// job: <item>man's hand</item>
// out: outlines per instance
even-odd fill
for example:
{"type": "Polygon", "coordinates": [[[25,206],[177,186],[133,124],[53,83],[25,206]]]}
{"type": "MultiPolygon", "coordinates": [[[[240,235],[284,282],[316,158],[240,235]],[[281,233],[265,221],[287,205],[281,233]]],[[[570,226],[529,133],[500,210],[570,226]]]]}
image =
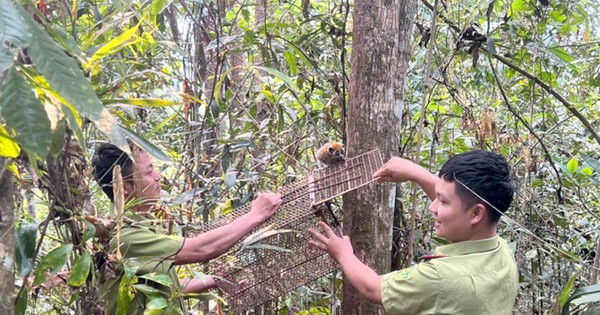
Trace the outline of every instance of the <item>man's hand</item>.
{"type": "Polygon", "coordinates": [[[344,257],[353,256],[353,249],[350,240],[348,236],[338,237],[333,231],[327,224],[323,222],[317,223],[323,228],[324,234],[319,233],[313,229],[309,229],[309,233],[317,240],[309,240],[309,245],[320,249],[325,251],[330,254],[333,259],[340,264],[344,257]]]}
{"type": "Polygon", "coordinates": [[[398,157],[393,157],[372,175],[373,179],[385,182],[400,182],[411,181],[417,183],[425,192],[431,200],[435,200],[435,186],[439,179],[438,177],[419,165],[411,161],[398,157]]]}
{"type": "Polygon", "coordinates": [[[423,172],[423,168],[413,162],[399,157],[393,157],[379,169],[374,173],[372,177],[380,181],[391,182],[403,182],[411,180],[412,181],[418,176],[419,172],[423,172]]]}
{"type": "Polygon", "coordinates": [[[354,255],[352,246],[349,237],[345,236],[341,238],[334,234],[331,228],[323,222],[318,223],[324,230],[324,234],[319,233],[312,229],[309,229],[309,233],[317,240],[310,240],[308,243],[312,246],[319,248],[329,253],[334,260],[340,264],[344,273],[354,287],[369,300],[373,302],[381,305],[382,301],[381,286],[382,276],[380,276],[372,269],[363,263],[354,255]]]}
{"type": "Polygon", "coordinates": [[[261,219],[261,222],[269,218],[274,215],[276,211],[282,202],[281,195],[278,193],[261,193],[252,203],[251,213],[257,216],[261,219]]]}

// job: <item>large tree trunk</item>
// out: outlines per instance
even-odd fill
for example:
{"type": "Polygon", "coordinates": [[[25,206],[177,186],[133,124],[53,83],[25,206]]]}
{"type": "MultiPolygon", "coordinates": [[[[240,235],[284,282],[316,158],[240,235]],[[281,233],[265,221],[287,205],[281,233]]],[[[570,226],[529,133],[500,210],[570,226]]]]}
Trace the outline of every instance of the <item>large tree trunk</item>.
{"type": "Polygon", "coordinates": [[[9,160],[0,157],[0,314],[13,314],[14,310],[14,287],[15,283],[14,270],[15,257],[14,252],[15,243],[13,202],[13,185],[11,176],[11,172],[4,169],[9,160]]]}
{"type": "MultiPolygon", "coordinates": [[[[352,69],[349,92],[350,99],[348,113],[348,156],[354,156],[374,148],[380,148],[385,161],[398,153],[400,145],[401,115],[403,104],[403,85],[409,58],[413,22],[415,17],[417,5],[416,1],[410,0],[391,1],[383,0],[356,0],[354,10],[353,44],[351,61],[352,69]]],[[[359,259],[381,274],[389,271],[390,266],[391,236],[391,229],[393,217],[393,204],[395,188],[385,184],[375,184],[372,189],[364,188],[346,195],[344,201],[344,233],[350,236],[355,253],[359,259]]],[[[374,314],[383,313],[382,309],[366,300],[344,278],[344,299],[342,307],[343,314],[374,314]]]]}

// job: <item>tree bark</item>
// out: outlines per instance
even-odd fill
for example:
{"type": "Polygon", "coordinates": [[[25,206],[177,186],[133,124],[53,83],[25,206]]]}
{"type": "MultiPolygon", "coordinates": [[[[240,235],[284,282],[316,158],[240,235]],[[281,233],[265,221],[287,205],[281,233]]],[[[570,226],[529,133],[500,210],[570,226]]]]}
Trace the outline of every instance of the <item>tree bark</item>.
{"type": "MultiPolygon", "coordinates": [[[[411,49],[412,27],[416,12],[417,4],[414,0],[391,1],[383,0],[356,0],[354,10],[353,42],[351,63],[352,69],[349,92],[350,99],[348,113],[348,153],[351,157],[378,147],[385,160],[398,153],[400,146],[401,116],[403,105],[403,86],[411,49]]],[[[368,188],[360,189],[346,195],[344,201],[344,233],[350,236],[355,253],[359,259],[381,274],[388,272],[390,268],[391,234],[394,207],[395,187],[387,184],[376,184],[368,188]]],[[[367,301],[344,278],[344,299],[342,307],[343,314],[383,314],[383,309],[367,301]]]]}
{"type": "Polygon", "coordinates": [[[11,172],[4,169],[9,160],[0,157],[0,314],[14,314],[14,291],[15,281],[14,272],[15,258],[14,254],[15,242],[13,200],[13,185],[11,172]]]}

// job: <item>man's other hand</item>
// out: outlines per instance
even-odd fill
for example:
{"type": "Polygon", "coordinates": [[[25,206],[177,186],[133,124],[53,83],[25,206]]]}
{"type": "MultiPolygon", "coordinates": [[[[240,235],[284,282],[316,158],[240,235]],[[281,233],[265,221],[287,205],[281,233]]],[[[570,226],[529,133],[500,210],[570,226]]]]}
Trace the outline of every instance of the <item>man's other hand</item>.
{"type": "Polygon", "coordinates": [[[251,212],[260,217],[262,221],[266,220],[272,216],[273,216],[276,211],[282,202],[281,195],[278,193],[261,193],[252,203],[251,212]]]}

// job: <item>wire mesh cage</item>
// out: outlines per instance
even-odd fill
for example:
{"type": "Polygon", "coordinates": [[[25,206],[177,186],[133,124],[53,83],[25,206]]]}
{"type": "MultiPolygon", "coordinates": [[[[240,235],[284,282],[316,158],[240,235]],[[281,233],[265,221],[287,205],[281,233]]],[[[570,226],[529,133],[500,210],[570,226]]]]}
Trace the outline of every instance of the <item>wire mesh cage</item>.
{"type": "MultiPolygon", "coordinates": [[[[251,237],[233,247],[229,252],[205,264],[205,272],[214,277],[230,307],[236,314],[273,300],[301,286],[338,269],[338,265],[324,252],[308,245],[307,241],[310,237],[309,228],[317,229],[317,222],[324,221],[330,226],[339,228],[340,219],[328,207],[322,206],[325,202],[345,193],[366,185],[372,182],[372,174],[383,164],[380,152],[376,149],[355,157],[347,159],[344,163],[317,170],[310,175],[283,187],[279,191],[282,195],[283,202],[277,213],[254,231],[256,242],[248,242],[251,237]],[[269,227],[278,232],[268,233],[261,237],[255,236],[269,227]]],[[[251,205],[247,204],[218,219],[212,221],[203,227],[201,231],[208,231],[230,223],[250,211],[251,205]]]]}

